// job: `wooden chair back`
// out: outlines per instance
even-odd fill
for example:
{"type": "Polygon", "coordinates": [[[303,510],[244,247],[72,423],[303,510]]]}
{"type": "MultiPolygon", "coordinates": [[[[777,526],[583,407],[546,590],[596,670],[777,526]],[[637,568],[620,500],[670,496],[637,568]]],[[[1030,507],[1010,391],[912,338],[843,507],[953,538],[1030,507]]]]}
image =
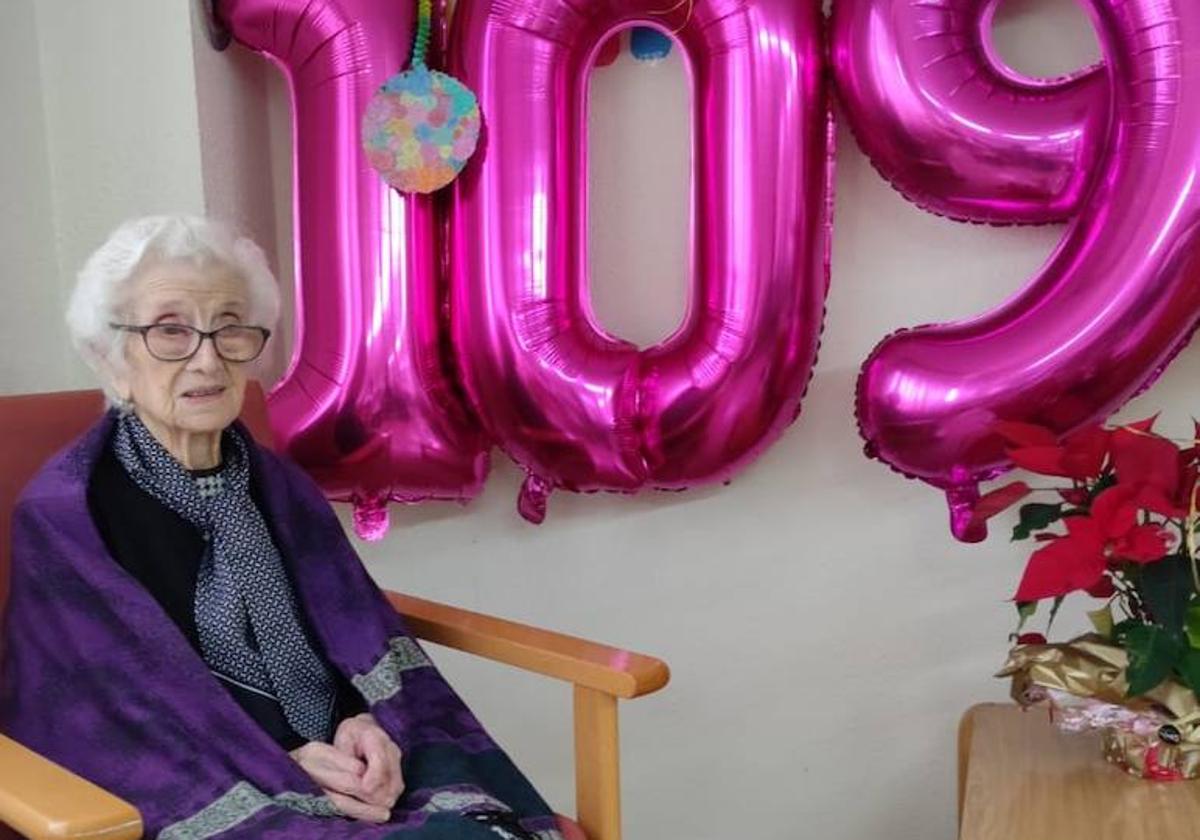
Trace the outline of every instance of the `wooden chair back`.
{"type": "MultiPolygon", "coordinates": [[[[13,509],[20,493],[37,472],[51,457],[81,434],[97,420],[104,410],[104,397],[99,389],[6,396],[0,397],[0,609],[7,598],[11,541],[11,522],[13,509]]],[[[268,420],[265,394],[260,384],[252,381],[247,386],[241,418],[257,441],[266,446],[273,446],[273,439],[268,420]]]]}
{"type": "MultiPolygon", "coordinates": [[[[6,596],[11,546],[11,517],[17,498],[42,465],[95,422],[104,410],[104,397],[99,390],[0,396],[0,614],[6,596]]],[[[581,807],[603,813],[609,826],[594,836],[602,840],[619,837],[619,799],[619,785],[615,777],[616,741],[615,716],[606,731],[588,714],[583,744],[586,748],[593,739],[599,744],[598,760],[612,764],[611,778],[593,779],[595,772],[587,772],[587,800],[581,807]]],[[[249,382],[240,418],[259,444],[274,448],[274,439],[269,425],[265,393],[258,382],[249,382]]],[[[436,631],[437,620],[417,616],[413,623],[420,637],[485,656],[472,639],[436,631]]],[[[515,628],[522,637],[540,632],[496,619],[455,611],[465,617],[475,636],[483,633],[482,647],[495,654],[506,646],[482,630],[488,622],[515,628]]],[[[564,840],[589,840],[578,825],[560,817],[564,840]]],[[[19,836],[0,823],[0,840],[15,840],[19,836]]],[[[660,680],[647,690],[655,690],[666,682],[666,668],[658,662],[662,672],[660,680]]],[[[540,652],[533,657],[543,663],[555,657],[540,652]]],[[[451,609],[427,603],[428,607],[444,612],[451,609]]],[[[616,708],[616,698],[609,698],[613,715],[616,708]]],[[[622,653],[622,661],[636,655],[622,653]]],[[[389,592],[393,600],[404,597],[389,592]]]]}

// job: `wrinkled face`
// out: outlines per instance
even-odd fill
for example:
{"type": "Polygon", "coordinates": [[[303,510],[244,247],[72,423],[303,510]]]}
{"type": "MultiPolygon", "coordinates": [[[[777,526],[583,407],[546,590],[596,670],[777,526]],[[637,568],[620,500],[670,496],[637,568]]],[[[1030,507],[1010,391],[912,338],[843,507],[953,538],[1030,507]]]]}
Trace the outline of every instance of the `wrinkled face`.
{"type": "MultiPolygon", "coordinates": [[[[121,397],[131,402],[146,425],[172,435],[220,432],[236,419],[242,409],[248,364],[226,361],[217,354],[212,340],[203,340],[192,358],[181,361],[163,361],[150,354],[141,335],[128,332],[124,344],[126,369],[114,371],[114,384],[121,397]]],[[[185,261],[156,261],[145,266],[128,282],[124,306],[117,309],[124,324],[142,326],[168,323],[185,324],[208,332],[229,324],[248,324],[249,304],[245,281],[221,264],[198,265],[185,261]]]]}

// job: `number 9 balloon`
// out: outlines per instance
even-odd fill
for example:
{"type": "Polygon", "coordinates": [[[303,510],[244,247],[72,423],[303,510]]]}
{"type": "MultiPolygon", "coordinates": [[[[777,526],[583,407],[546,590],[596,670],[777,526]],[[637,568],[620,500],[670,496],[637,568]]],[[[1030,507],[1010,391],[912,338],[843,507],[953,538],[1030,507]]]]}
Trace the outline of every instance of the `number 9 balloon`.
{"type": "Polygon", "coordinates": [[[1039,222],[1074,215],[1061,243],[1039,274],[1001,306],[970,321],[904,330],[882,341],[862,367],[857,399],[858,418],[869,454],[947,491],[955,536],[974,542],[986,534],[970,515],[978,484],[1010,466],[995,424],[1005,420],[1038,423],[1064,433],[1105,418],[1154,380],[1191,336],[1200,313],[1200,275],[1195,238],[1200,220],[1200,5],[1193,0],[1087,0],[1104,54],[1105,67],[1050,84],[1021,79],[1001,66],[986,41],[994,0],[837,0],[832,33],[834,63],[841,99],[868,153],[905,194],[934,211],[981,222],[1039,222]]]}

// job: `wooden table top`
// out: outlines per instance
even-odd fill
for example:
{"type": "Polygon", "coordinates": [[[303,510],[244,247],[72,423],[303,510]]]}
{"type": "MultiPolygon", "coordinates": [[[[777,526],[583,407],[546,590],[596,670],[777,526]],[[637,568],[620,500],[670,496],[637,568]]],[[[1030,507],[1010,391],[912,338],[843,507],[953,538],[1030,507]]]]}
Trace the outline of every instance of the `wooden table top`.
{"type": "Polygon", "coordinates": [[[968,712],[973,725],[969,741],[959,840],[1200,840],[1200,781],[1153,782],[1136,779],[1103,760],[1098,734],[1074,735],[1059,732],[1050,723],[1047,711],[1036,709],[1024,712],[1015,705],[983,704],[968,712]]]}

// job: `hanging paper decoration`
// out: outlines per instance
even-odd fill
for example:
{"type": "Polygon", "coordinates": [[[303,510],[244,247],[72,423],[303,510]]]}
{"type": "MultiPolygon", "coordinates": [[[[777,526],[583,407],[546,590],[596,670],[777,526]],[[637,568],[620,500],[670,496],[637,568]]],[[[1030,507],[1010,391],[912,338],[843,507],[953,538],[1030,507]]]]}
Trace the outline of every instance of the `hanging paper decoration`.
{"type": "Polygon", "coordinates": [[[426,67],[425,58],[430,34],[432,13],[431,0],[420,0],[418,27],[415,37],[410,68],[391,77],[370,101],[362,120],[362,141],[368,160],[388,184],[403,192],[430,193],[447,185],[458,175],[476,148],[481,120],[476,96],[454,77],[426,67]]]}
{"type": "Polygon", "coordinates": [[[630,43],[630,51],[634,58],[640,61],[656,61],[664,59],[669,55],[672,47],[672,39],[661,31],[651,27],[636,27],[631,30],[630,43]]]}
{"type": "MultiPolygon", "coordinates": [[[[673,44],[672,38],[667,34],[653,27],[637,26],[629,30],[629,45],[630,53],[636,60],[644,62],[655,62],[664,59],[670,54],[673,44]]],[[[608,38],[601,48],[595,60],[595,67],[604,67],[612,64],[619,58],[624,31],[619,31],[608,38]]],[[[672,7],[648,12],[654,15],[670,15],[678,13],[685,6],[685,21],[690,20],[694,10],[695,0],[679,0],[672,7]]],[[[678,27],[670,34],[678,34],[682,27],[678,27]]]]}
{"type": "Polygon", "coordinates": [[[615,32],[604,42],[596,56],[594,63],[596,68],[609,66],[615,63],[620,56],[625,35],[629,33],[629,52],[637,61],[650,62],[665,59],[670,53],[673,43],[669,36],[652,27],[633,27],[632,29],[615,32]]]}
{"type": "Polygon", "coordinates": [[[595,59],[595,67],[605,67],[611,65],[618,59],[620,55],[623,33],[619,31],[608,38],[601,47],[595,59]]]}

